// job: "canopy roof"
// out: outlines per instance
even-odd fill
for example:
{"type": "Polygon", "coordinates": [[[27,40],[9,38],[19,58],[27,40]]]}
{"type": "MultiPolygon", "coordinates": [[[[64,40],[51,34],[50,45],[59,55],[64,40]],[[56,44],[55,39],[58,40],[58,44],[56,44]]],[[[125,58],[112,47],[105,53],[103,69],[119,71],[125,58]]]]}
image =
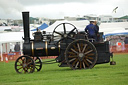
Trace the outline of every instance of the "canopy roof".
{"type": "Polygon", "coordinates": [[[115,32],[106,34],[103,36],[107,36],[120,35],[128,35],[128,31],[124,31],[126,32],[115,32]]]}
{"type": "MultiPolygon", "coordinates": [[[[0,33],[0,43],[4,43],[13,42],[22,42],[23,41],[22,37],[24,37],[24,32],[8,32],[4,33],[0,33]]],[[[30,38],[33,39],[32,33],[34,32],[30,32],[30,38]]]]}
{"type": "MultiPolygon", "coordinates": [[[[100,28],[100,32],[104,32],[105,36],[116,35],[128,35],[128,30],[125,30],[125,28],[128,28],[128,22],[119,22],[121,23],[117,22],[119,23],[103,23],[99,26],[100,28]]],[[[19,42],[23,41],[22,37],[24,37],[24,33],[22,32],[8,32],[4,33],[0,33],[0,43],[15,42],[19,42]]],[[[59,25],[61,23],[70,23],[74,25],[78,30],[79,31],[84,31],[84,30],[87,24],[88,26],[89,22],[90,21],[84,20],[80,20],[82,21],[57,21],[45,29],[43,29],[47,32],[53,32],[53,31],[57,25],[59,25]]],[[[71,31],[74,27],[70,25],[66,25],[66,31],[71,31]]],[[[59,31],[63,31],[62,28],[63,30],[63,26],[58,27],[56,30],[59,31]]],[[[31,30],[30,35],[31,39],[33,39],[32,33],[34,32],[32,31],[31,30]]]]}
{"type": "MultiPolygon", "coordinates": [[[[57,25],[61,24],[62,23],[70,23],[74,25],[78,30],[80,30],[84,31],[84,30],[87,24],[88,26],[89,22],[88,20],[72,21],[69,21],[65,20],[63,21],[57,21],[45,29],[44,30],[44,31],[49,32],[53,32],[53,31],[57,25]]],[[[66,24],[65,28],[66,26],[66,31],[71,31],[74,27],[68,24],[66,24]]],[[[58,28],[57,26],[57,31],[63,31],[63,26],[59,26],[58,28]]]]}
{"type": "Polygon", "coordinates": [[[105,32],[103,33],[106,34],[113,32],[121,32],[128,31],[125,29],[128,29],[128,22],[115,22],[111,23],[101,23],[99,27],[99,31],[101,32],[105,32]]]}
{"type": "MultiPolygon", "coordinates": [[[[37,28],[41,30],[43,30],[49,26],[45,23],[42,24],[42,25],[37,28]]],[[[36,29],[32,29],[31,31],[36,31],[37,29],[36,27],[36,29]]]]}
{"type": "Polygon", "coordinates": [[[121,17],[119,18],[121,19],[128,19],[128,15],[125,16],[121,17]]]}

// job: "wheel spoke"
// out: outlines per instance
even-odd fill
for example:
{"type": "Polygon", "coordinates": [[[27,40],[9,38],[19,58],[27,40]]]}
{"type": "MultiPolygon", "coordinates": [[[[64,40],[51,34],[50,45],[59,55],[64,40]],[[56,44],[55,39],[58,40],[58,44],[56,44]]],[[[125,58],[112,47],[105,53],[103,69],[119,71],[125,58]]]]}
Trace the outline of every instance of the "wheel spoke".
{"type": "Polygon", "coordinates": [[[95,58],[91,57],[87,57],[88,59],[93,60],[95,58]]]}
{"type": "Polygon", "coordinates": [[[83,49],[82,52],[84,53],[85,50],[87,46],[87,44],[85,44],[83,49]]]}
{"type": "Polygon", "coordinates": [[[28,72],[28,69],[24,69],[24,73],[28,72]]]}
{"type": "Polygon", "coordinates": [[[85,51],[84,52],[88,51],[89,50],[89,46],[87,44],[85,51]]]}
{"type": "Polygon", "coordinates": [[[77,42],[77,46],[80,53],[81,51],[79,44],[77,42]]]}
{"type": "Polygon", "coordinates": [[[53,31],[56,33],[62,36],[62,34],[56,31],[53,31]]]}
{"type": "Polygon", "coordinates": [[[85,65],[83,61],[83,66],[85,70],[85,65]]]}
{"type": "Polygon", "coordinates": [[[23,66],[21,65],[16,65],[19,66],[23,66]]]}
{"type": "Polygon", "coordinates": [[[85,60],[84,61],[87,66],[89,66],[88,62],[85,60]]]}
{"type": "Polygon", "coordinates": [[[18,68],[20,69],[16,69],[19,70],[23,68],[23,67],[18,68]]]}
{"type": "Polygon", "coordinates": [[[80,61],[79,60],[80,64],[80,70],[82,67],[82,62],[80,61]]]}
{"type": "Polygon", "coordinates": [[[93,51],[94,50],[91,50],[87,51],[85,54],[84,52],[85,55],[93,51]]]}
{"type": "Polygon", "coordinates": [[[21,66],[23,64],[19,61],[17,62],[20,63],[21,66]]]}
{"type": "Polygon", "coordinates": [[[24,63],[27,63],[27,59],[25,57],[24,59],[24,63]]]}
{"type": "Polygon", "coordinates": [[[69,36],[76,28],[75,26],[75,28],[71,30],[68,34],[69,36]]]}
{"type": "Polygon", "coordinates": [[[74,51],[78,51],[77,47],[74,45],[73,44],[73,48],[76,50],[74,51]]]}
{"type": "Polygon", "coordinates": [[[71,49],[74,53],[78,54],[78,52],[71,48],[71,49]]]}
{"type": "Polygon", "coordinates": [[[73,52],[68,52],[69,55],[77,55],[73,52]]]}
{"type": "Polygon", "coordinates": [[[72,64],[73,67],[74,65],[78,60],[77,58],[72,64]]]}
{"type": "MultiPolygon", "coordinates": [[[[35,61],[34,59],[35,63],[35,67],[36,71],[40,71],[42,67],[42,63],[40,58],[39,57],[35,57],[35,61]]],[[[33,66],[32,64],[31,67],[33,66]]]]}
{"type": "Polygon", "coordinates": [[[69,56],[69,58],[77,58],[76,54],[75,56],[69,56]]]}
{"type": "Polygon", "coordinates": [[[22,60],[22,63],[24,63],[24,59],[20,59],[22,60]]]}
{"type": "Polygon", "coordinates": [[[39,68],[35,67],[37,70],[38,72],[38,69],[39,68]]]}
{"type": "Polygon", "coordinates": [[[88,62],[92,64],[92,60],[91,62],[89,59],[86,59],[88,62]]]}
{"type": "Polygon", "coordinates": [[[28,61],[27,65],[31,64],[32,62],[33,61],[29,62],[28,61]]]}
{"type": "Polygon", "coordinates": [[[70,60],[68,61],[71,62],[75,60],[77,58],[74,58],[70,60]]]}
{"type": "Polygon", "coordinates": [[[78,67],[79,61],[78,61],[75,67],[76,69],[78,67]]]}
{"type": "Polygon", "coordinates": [[[65,34],[66,34],[66,30],[65,23],[63,23],[64,33],[65,34]]]}
{"type": "Polygon", "coordinates": [[[92,53],[91,54],[87,54],[87,56],[94,56],[96,54],[92,53]]]}
{"type": "Polygon", "coordinates": [[[81,53],[83,48],[83,43],[80,43],[81,53]]]}

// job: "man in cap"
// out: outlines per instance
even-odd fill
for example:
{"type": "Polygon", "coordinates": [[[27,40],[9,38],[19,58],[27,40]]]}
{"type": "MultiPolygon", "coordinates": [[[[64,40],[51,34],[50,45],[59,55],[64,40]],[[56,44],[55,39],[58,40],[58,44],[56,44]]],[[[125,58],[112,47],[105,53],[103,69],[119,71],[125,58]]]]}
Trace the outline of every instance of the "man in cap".
{"type": "Polygon", "coordinates": [[[98,31],[95,25],[94,26],[94,21],[91,20],[89,25],[86,26],[85,31],[88,35],[88,38],[92,38],[96,40],[94,41],[97,41],[97,35],[96,34],[98,31]]]}

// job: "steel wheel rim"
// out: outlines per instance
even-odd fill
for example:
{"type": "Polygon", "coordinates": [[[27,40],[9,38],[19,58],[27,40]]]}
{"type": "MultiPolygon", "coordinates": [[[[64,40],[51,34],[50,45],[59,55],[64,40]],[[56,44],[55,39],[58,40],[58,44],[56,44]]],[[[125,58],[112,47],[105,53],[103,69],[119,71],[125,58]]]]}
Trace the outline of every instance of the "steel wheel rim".
{"type": "Polygon", "coordinates": [[[96,49],[94,45],[88,41],[81,39],[80,40],[76,40],[69,44],[67,48],[66,49],[65,54],[65,58],[67,62],[67,63],[71,68],[72,69],[88,69],[93,68],[97,60],[97,53],[96,49]]]}
{"type": "Polygon", "coordinates": [[[18,58],[15,63],[15,69],[17,73],[33,73],[35,69],[35,65],[33,59],[27,56],[22,56],[18,58]]]}

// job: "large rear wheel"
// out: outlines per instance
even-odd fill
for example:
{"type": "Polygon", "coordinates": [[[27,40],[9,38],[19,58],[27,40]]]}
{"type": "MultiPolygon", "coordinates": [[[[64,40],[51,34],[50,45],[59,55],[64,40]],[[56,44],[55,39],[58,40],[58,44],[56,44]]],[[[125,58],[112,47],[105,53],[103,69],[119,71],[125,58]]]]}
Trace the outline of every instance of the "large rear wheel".
{"type": "Polygon", "coordinates": [[[72,69],[88,69],[93,68],[96,63],[97,59],[97,52],[95,46],[90,42],[86,40],[80,39],[78,40],[76,40],[70,43],[66,49],[65,54],[65,58],[67,63],[71,68],[72,69]]]}

